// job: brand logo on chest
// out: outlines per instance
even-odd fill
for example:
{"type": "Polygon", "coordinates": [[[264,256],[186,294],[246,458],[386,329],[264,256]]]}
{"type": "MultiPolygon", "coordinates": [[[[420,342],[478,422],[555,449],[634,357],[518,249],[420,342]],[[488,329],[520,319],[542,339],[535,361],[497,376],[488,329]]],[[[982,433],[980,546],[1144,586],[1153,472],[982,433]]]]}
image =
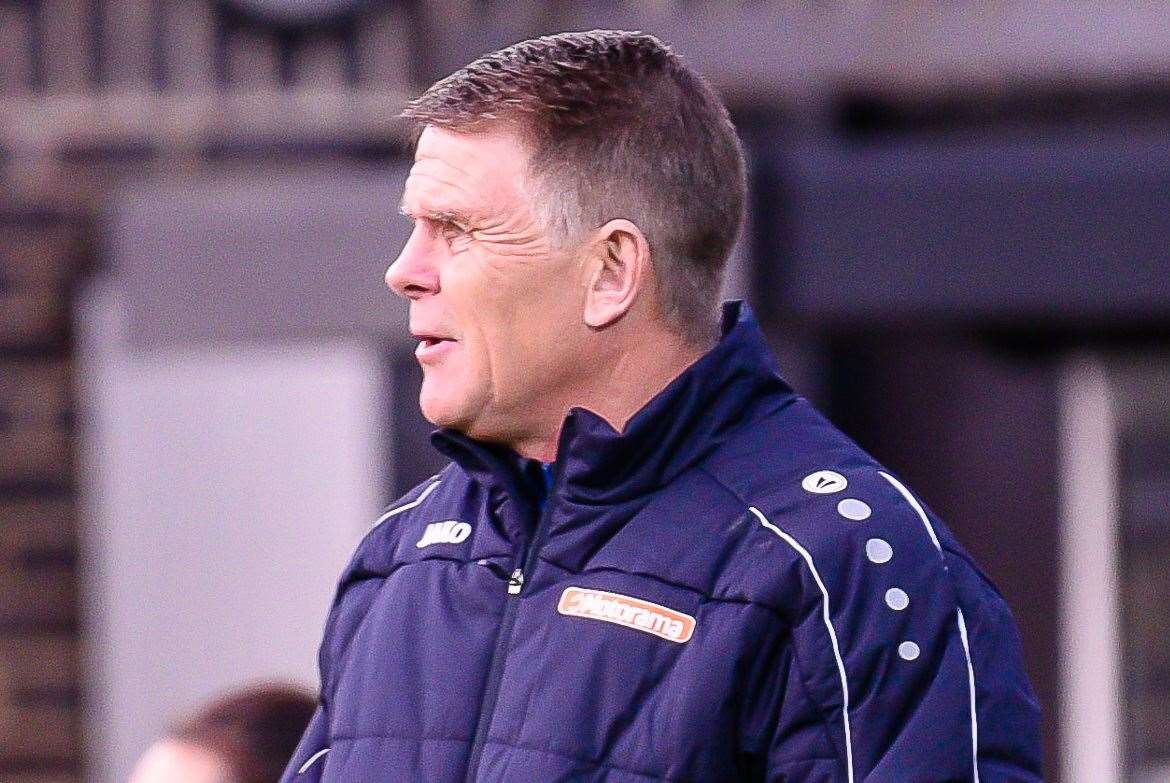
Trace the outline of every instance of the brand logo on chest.
{"type": "Polygon", "coordinates": [[[558,612],[564,615],[604,621],[651,634],[672,642],[685,643],[692,637],[696,622],[694,617],[645,600],[605,591],[570,586],[564,590],[558,604],[558,612]]]}
{"type": "Polygon", "coordinates": [[[435,544],[449,543],[454,544],[461,543],[467,539],[471,532],[471,527],[468,523],[455,520],[429,523],[422,536],[415,546],[421,548],[435,544]]]}

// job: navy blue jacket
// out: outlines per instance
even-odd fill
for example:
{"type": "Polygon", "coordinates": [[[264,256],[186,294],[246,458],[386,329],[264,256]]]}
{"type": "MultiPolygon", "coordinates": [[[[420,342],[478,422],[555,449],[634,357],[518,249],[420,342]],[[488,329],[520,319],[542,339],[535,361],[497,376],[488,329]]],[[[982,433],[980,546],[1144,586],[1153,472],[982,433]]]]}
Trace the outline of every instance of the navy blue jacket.
{"type": "Polygon", "coordinates": [[[721,342],[638,412],[621,434],[588,410],[574,409],[565,420],[547,503],[539,464],[451,432],[436,433],[435,442],[453,464],[410,492],[379,518],[342,575],[320,650],[321,706],[282,779],[287,783],[455,782],[842,781],[922,782],[1040,780],[1038,708],[1022,667],[1017,631],[1005,602],[944,526],[904,484],[836,429],[781,381],[748,309],[729,305],[721,342]]]}

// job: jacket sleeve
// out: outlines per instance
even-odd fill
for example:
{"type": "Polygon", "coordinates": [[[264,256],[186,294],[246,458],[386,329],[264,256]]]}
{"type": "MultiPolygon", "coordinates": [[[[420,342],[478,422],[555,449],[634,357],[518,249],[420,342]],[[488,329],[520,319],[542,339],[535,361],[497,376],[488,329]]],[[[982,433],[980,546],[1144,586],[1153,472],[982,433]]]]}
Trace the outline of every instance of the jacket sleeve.
{"type": "Polygon", "coordinates": [[[776,721],[767,752],[766,781],[867,781],[871,783],[1019,782],[1040,781],[1038,711],[1022,667],[1014,624],[1001,599],[964,557],[948,551],[952,538],[892,475],[871,471],[849,476],[850,503],[837,509],[844,496],[816,510],[768,521],[766,527],[789,552],[793,585],[787,614],[794,620],[789,640],[791,663],[778,687],[776,721]]]}
{"type": "Polygon", "coordinates": [[[286,768],[279,783],[319,783],[329,750],[328,721],[326,710],[323,705],[317,708],[286,768]]]}

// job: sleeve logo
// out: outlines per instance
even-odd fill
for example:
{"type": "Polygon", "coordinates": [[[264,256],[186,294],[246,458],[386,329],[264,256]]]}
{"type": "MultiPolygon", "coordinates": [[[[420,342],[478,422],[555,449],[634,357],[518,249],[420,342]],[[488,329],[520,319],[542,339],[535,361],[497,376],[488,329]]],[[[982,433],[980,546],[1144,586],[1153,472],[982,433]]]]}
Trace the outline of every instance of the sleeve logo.
{"type": "Polygon", "coordinates": [[[685,643],[692,637],[696,622],[694,617],[657,604],[636,598],[605,591],[569,586],[562,592],[557,609],[561,615],[605,621],[650,634],[671,642],[685,643]]]}
{"type": "Polygon", "coordinates": [[[831,494],[842,491],[848,486],[848,480],[841,474],[831,470],[819,470],[804,477],[801,484],[805,491],[816,494],[831,494]]]}

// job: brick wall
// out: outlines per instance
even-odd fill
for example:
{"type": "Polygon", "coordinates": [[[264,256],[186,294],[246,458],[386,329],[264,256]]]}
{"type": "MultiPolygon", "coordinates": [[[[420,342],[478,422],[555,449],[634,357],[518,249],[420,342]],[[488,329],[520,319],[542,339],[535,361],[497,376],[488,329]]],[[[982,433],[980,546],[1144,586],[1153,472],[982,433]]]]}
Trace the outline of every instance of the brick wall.
{"type": "Polygon", "coordinates": [[[62,783],[79,779],[82,753],[78,710],[79,678],[79,637],[77,599],[77,524],[74,488],[72,378],[69,331],[69,285],[80,269],[82,220],[60,211],[0,203],[0,781],[7,783],[62,783]]]}

